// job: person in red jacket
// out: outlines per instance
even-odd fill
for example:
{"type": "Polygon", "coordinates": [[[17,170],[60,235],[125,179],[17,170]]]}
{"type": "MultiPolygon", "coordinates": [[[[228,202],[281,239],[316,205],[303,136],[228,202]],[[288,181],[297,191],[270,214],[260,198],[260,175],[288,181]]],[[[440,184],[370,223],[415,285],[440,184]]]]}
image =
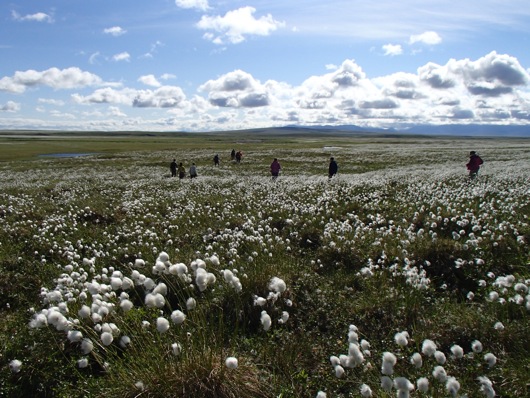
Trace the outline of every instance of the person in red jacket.
{"type": "Polygon", "coordinates": [[[478,174],[480,167],[483,163],[483,161],[480,157],[475,151],[470,151],[469,161],[466,165],[466,166],[469,171],[469,177],[470,179],[474,179],[478,174]]]}
{"type": "Polygon", "coordinates": [[[270,167],[272,178],[272,180],[276,180],[278,178],[281,168],[281,166],[277,158],[274,158],[273,162],[271,163],[270,167]]]}

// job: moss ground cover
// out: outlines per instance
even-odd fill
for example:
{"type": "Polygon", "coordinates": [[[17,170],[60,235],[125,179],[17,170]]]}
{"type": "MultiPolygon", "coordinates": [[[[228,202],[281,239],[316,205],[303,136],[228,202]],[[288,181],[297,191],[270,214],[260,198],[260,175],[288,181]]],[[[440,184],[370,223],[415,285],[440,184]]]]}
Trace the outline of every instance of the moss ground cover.
{"type": "Polygon", "coordinates": [[[262,138],[227,136],[177,139],[117,138],[109,145],[88,141],[60,145],[96,155],[78,158],[39,158],[40,139],[21,140],[28,149],[20,160],[3,156],[0,166],[0,342],[0,394],[6,396],[323,397],[365,397],[526,396],[529,381],[530,241],[529,142],[524,140],[376,139],[262,138]],[[478,146],[486,162],[478,179],[469,182],[465,173],[466,152],[478,146]],[[200,176],[194,180],[169,178],[169,162],[174,158],[188,166],[196,162],[200,176]],[[276,156],[284,168],[276,183],[270,180],[269,164],[276,156]],[[339,176],[327,179],[327,161],[331,155],[339,161],[339,176]],[[232,147],[245,152],[241,165],[228,159],[232,147]],[[213,154],[221,154],[221,167],[213,167],[213,154]]]}

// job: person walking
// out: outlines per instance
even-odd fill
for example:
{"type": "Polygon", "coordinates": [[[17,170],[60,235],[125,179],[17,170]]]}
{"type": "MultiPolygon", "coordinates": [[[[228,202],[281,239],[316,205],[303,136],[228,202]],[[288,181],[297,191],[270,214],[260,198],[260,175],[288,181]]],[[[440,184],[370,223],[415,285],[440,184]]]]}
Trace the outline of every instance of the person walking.
{"type": "Polygon", "coordinates": [[[483,161],[480,157],[475,151],[471,151],[469,157],[469,161],[466,165],[466,166],[469,171],[469,178],[472,179],[476,178],[478,174],[480,167],[483,163],[483,161]]]}
{"type": "Polygon", "coordinates": [[[170,164],[171,177],[176,177],[177,173],[177,166],[176,159],[173,159],[173,160],[170,164]]]}
{"type": "Polygon", "coordinates": [[[192,163],[192,164],[189,170],[190,179],[196,178],[198,174],[197,175],[197,171],[195,163],[192,163]]]}
{"type": "Polygon", "coordinates": [[[214,165],[216,167],[218,167],[220,162],[220,159],[218,154],[216,154],[213,159],[214,165]]]}
{"type": "Polygon", "coordinates": [[[185,177],[186,173],[186,171],[184,167],[182,161],[180,164],[179,162],[178,171],[179,179],[183,179],[185,177]]]}
{"type": "Polygon", "coordinates": [[[271,176],[272,174],[272,180],[276,180],[278,178],[281,168],[281,166],[277,158],[274,158],[274,159],[270,166],[271,176]]]}
{"type": "Polygon", "coordinates": [[[333,157],[331,157],[330,160],[328,172],[329,178],[330,179],[337,174],[338,170],[338,165],[336,161],[335,161],[333,157]]]}

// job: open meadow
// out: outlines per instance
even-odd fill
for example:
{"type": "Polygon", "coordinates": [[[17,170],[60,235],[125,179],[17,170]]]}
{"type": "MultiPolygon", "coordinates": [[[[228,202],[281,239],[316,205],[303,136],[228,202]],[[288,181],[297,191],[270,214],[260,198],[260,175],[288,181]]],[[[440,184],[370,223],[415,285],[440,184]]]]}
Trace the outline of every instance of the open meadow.
{"type": "Polygon", "coordinates": [[[202,135],[0,136],[0,397],[217,397],[222,398],[311,397],[524,397],[530,395],[530,139],[484,139],[368,136],[270,135],[266,133],[202,135]],[[469,181],[465,165],[470,149],[478,152],[485,162],[477,179],[469,181]],[[169,164],[174,158],[188,169],[195,162],[199,178],[170,178],[169,164]],[[331,180],[326,177],[330,155],[338,161],[339,173],[331,180]],[[275,157],[283,167],[279,178],[272,182],[269,167],[275,157]],[[244,151],[241,164],[230,160],[231,149],[244,151]],[[219,168],[211,160],[217,152],[220,156],[219,168]]]}

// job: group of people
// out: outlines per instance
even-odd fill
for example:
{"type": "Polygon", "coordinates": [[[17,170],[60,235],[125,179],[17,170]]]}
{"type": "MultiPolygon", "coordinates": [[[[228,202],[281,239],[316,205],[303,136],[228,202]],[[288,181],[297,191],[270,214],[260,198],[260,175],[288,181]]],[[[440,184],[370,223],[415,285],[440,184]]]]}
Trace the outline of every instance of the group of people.
{"type": "MultiPolygon", "coordinates": [[[[469,160],[466,166],[469,171],[469,178],[473,179],[477,177],[480,167],[483,163],[483,161],[475,151],[470,151],[469,160]]],[[[180,180],[186,177],[186,171],[182,162],[178,164],[174,158],[170,165],[171,176],[176,178],[177,174],[180,180]]],[[[277,179],[282,168],[277,158],[274,159],[270,166],[270,172],[273,180],[277,179]]],[[[329,162],[328,173],[328,178],[331,179],[338,173],[338,165],[334,157],[331,157],[329,162]]],[[[231,160],[240,163],[242,158],[242,152],[232,149],[231,154],[231,160]]],[[[192,164],[189,170],[189,177],[192,179],[197,177],[197,169],[195,163],[192,164]]],[[[218,167],[220,163],[220,159],[218,154],[215,154],[213,161],[215,167],[218,167]]]]}
{"type": "MultiPolygon", "coordinates": [[[[171,177],[177,177],[178,174],[179,179],[184,179],[186,176],[186,170],[181,161],[177,166],[176,158],[175,160],[174,158],[170,165],[171,177]]],[[[192,179],[197,177],[197,169],[195,163],[192,163],[192,164],[189,169],[189,178],[192,179]]]]}
{"type": "Polygon", "coordinates": [[[232,149],[231,154],[231,160],[234,161],[234,160],[238,163],[240,163],[242,159],[243,155],[242,151],[240,151],[240,150],[236,152],[235,149],[232,149]]]}

